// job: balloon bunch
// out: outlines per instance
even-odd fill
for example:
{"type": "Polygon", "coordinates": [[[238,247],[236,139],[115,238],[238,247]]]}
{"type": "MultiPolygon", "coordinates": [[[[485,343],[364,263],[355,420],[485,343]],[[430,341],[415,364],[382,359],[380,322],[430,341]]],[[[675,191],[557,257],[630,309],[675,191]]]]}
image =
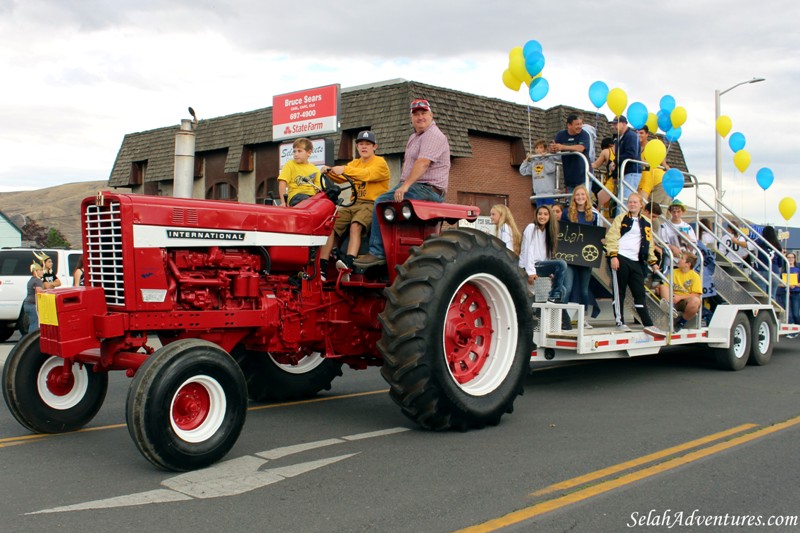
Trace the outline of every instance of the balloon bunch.
{"type": "Polygon", "coordinates": [[[655,116],[656,126],[664,132],[666,138],[670,143],[678,140],[683,132],[681,128],[687,119],[687,112],[685,108],[681,106],[677,106],[674,98],[670,95],[664,95],[660,101],[660,110],[655,116]]]}
{"type": "Polygon", "coordinates": [[[512,48],[509,54],[509,65],[502,75],[502,79],[505,86],[513,91],[518,91],[523,82],[528,86],[531,100],[537,102],[543,99],[549,91],[549,84],[546,79],[542,77],[542,72],[545,62],[541,44],[535,40],[530,40],[524,46],[512,48]]]}
{"type": "MultiPolygon", "coordinates": [[[[734,164],[739,171],[744,173],[750,165],[751,159],[750,153],[745,149],[746,141],[746,137],[740,132],[734,132],[728,139],[729,146],[734,153],[734,164]]],[[[729,116],[722,115],[717,119],[716,126],[717,133],[724,138],[726,137],[732,128],[732,121],[729,116]]],[[[771,184],[771,180],[767,187],[771,184]]]]}

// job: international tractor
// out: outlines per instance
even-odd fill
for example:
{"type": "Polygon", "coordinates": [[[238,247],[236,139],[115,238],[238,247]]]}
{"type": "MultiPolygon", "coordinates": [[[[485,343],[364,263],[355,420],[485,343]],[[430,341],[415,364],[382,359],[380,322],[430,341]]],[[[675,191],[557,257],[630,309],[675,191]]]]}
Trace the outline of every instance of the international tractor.
{"type": "Polygon", "coordinates": [[[453,226],[461,219],[472,221],[480,214],[477,207],[409,200],[377,205],[381,234],[387,251],[386,264],[357,273],[331,268],[323,280],[318,251],[331,233],[340,204],[338,186],[324,178],[323,189],[294,208],[106,192],[83,200],[81,208],[86,287],[44,292],[37,297],[41,328],[23,337],[10,352],[3,371],[3,396],[14,417],[30,431],[49,433],[69,432],[89,424],[105,400],[109,371],[122,370],[132,379],[126,401],[126,425],[137,448],[150,462],[163,469],[181,471],[203,468],[225,456],[236,442],[246,419],[248,400],[263,402],[309,397],[329,388],[344,364],[356,369],[378,366],[402,412],[424,429],[463,430],[497,424],[521,392],[531,356],[533,323],[530,296],[516,257],[498,239],[475,230],[453,226]]]}

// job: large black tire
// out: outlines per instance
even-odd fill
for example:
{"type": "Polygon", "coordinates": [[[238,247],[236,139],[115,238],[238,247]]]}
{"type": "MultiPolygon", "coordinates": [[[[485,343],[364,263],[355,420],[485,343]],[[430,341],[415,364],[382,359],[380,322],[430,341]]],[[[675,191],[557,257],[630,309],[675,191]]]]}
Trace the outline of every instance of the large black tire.
{"type": "Polygon", "coordinates": [[[342,375],[342,365],[339,361],[324,358],[317,352],[310,354],[299,361],[297,365],[281,364],[267,353],[247,350],[237,347],[232,354],[239,364],[246,379],[249,399],[258,402],[269,402],[294,400],[312,397],[322,390],[330,390],[332,381],[337,377],[342,375]]]}
{"type": "Polygon", "coordinates": [[[763,366],[769,363],[771,359],[777,334],[776,326],[769,312],[762,310],[754,316],[751,327],[752,336],[750,354],[747,362],[751,365],[763,366]]]}
{"type": "Polygon", "coordinates": [[[750,323],[744,313],[737,313],[731,328],[729,348],[715,348],[715,354],[717,365],[720,369],[727,370],[737,371],[742,369],[746,366],[750,352],[751,340],[751,332],[750,323]]]}
{"type": "Polygon", "coordinates": [[[0,342],[4,342],[8,340],[12,336],[15,331],[15,325],[14,321],[9,323],[4,323],[0,324],[0,342]]]}
{"type": "Polygon", "coordinates": [[[377,346],[385,358],[381,373],[390,385],[390,395],[406,415],[424,428],[433,430],[482,428],[486,425],[496,425],[504,413],[512,411],[515,398],[523,392],[523,382],[531,356],[533,328],[531,304],[525,278],[517,265],[518,259],[501,241],[482,232],[469,229],[448,231],[426,240],[420,248],[413,248],[406,263],[397,267],[398,276],[392,286],[386,290],[387,304],[379,318],[383,326],[383,335],[377,346]]]}
{"type": "Polygon", "coordinates": [[[244,377],[239,367],[230,355],[213,343],[196,339],[181,339],[155,351],[137,371],[127,396],[126,415],[129,432],[141,454],[155,465],[166,470],[183,471],[206,467],[224,457],[234,445],[244,425],[247,409],[247,392],[244,377]]]}
{"type": "Polygon", "coordinates": [[[23,337],[10,352],[3,369],[3,394],[6,404],[17,421],[32,432],[57,433],[72,431],[82,427],[92,420],[102,406],[107,391],[108,377],[106,373],[94,373],[90,365],[72,365],[73,380],[64,382],[61,378],[65,359],[40,352],[40,332],[36,330],[23,337]]]}

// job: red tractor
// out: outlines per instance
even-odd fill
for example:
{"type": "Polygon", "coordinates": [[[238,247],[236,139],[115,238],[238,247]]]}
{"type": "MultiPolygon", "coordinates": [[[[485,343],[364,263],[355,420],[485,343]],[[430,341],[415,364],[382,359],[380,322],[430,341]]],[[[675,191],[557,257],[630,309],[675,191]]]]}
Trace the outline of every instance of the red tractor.
{"type": "Polygon", "coordinates": [[[30,431],[52,433],[76,430],[89,422],[99,410],[106,395],[108,370],[123,370],[133,379],[127,396],[126,417],[129,432],[140,452],[157,467],[179,471],[203,468],[222,458],[234,444],[244,424],[249,399],[259,402],[308,397],[329,388],[344,364],[356,369],[380,365],[393,399],[407,416],[426,429],[468,429],[497,424],[521,392],[532,348],[532,313],[527,287],[516,258],[499,240],[471,228],[442,230],[442,224],[477,218],[478,208],[411,200],[377,205],[388,265],[349,275],[332,267],[325,282],[320,275],[317,251],[331,233],[337,210],[337,187],[329,182],[325,190],[293,208],[105,192],[81,202],[86,286],[39,294],[40,329],[22,338],[10,353],[3,369],[3,396],[14,417],[30,431]],[[155,351],[147,343],[155,335],[163,346],[155,351]]]}

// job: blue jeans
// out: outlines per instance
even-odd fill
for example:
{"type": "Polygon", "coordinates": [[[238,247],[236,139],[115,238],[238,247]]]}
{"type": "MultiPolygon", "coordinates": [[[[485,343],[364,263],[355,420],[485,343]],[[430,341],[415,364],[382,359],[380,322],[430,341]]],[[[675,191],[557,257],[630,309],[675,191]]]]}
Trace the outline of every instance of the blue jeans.
{"type": "Polygon", "coordinates": [[[568,299],[573,291],[573,287],[577,286],[577,297],[575,303],[579,303],[585,306],[591,305],[593,300],[589,293],[589,287],[592,274],[592,269],[588,267],[568,265],[567,281],[565,283],[568,299]]]}
{"type": "MultiPolygon", "coordinates": [[[[766,293],[770,292],[768,284],[772,275],[771,272],[758,269],[757,272],[768,281],[766,283],[759,278],[753,276],[753,280],[756,284],[762,290],[766,293]]],[[[772,277],[772,290],[770,295],[773,300],[777,300],[777,296],[778,284],[776,280],[772,277]]]]}
{"type": "Polygon", "coordinates": [[[36,304],[27,303],[23,303],[23,308],[28,319],[29,324],[26,333],[40,329],[39,328],[39,322],[36,304]]]}
{"type": "Polygon", "coordinates": [[[567,273],[567,265],[564,260],[559,259],[555,260],[542,260],[535,263],[536,274],[541,277],[544,276],[553,276],[549,298],[561,303],[565,302],[568,296],[565,286],[565,280],[567,273]]]}
{"type": "Polygon", "coordinates": [[[629,173],[624,175],[623,180],[625,184],[627,184],[624,188],[624,197],[627,198],[633,193],[637,192],[641,179],[641,173],[629,173]]]}
{"type": "MultiPolygon", "coordinates": [[[[380,231],[380,228],[378,220],[379,212],[377,205],[382,202],[394,202],[394,192],[404,183],[400,183],[392,189],[376,198],[375,202],[376,208],[373,210],[369,241],[369,253],[376,257],[385,258],[385,250],[380,231]]],[[[415,183],[414,182],[404,196],[404,199],[412,199],[429,201],[441,203],[444,201],[444,197],[426,185],[415,183]]]]}
{"type": "Polygon", "coordinates": [[[789,309],[790,307],[790,323],[795,324],[800,324],[800,292],[791,291],[790,294],[789,309]]]}

